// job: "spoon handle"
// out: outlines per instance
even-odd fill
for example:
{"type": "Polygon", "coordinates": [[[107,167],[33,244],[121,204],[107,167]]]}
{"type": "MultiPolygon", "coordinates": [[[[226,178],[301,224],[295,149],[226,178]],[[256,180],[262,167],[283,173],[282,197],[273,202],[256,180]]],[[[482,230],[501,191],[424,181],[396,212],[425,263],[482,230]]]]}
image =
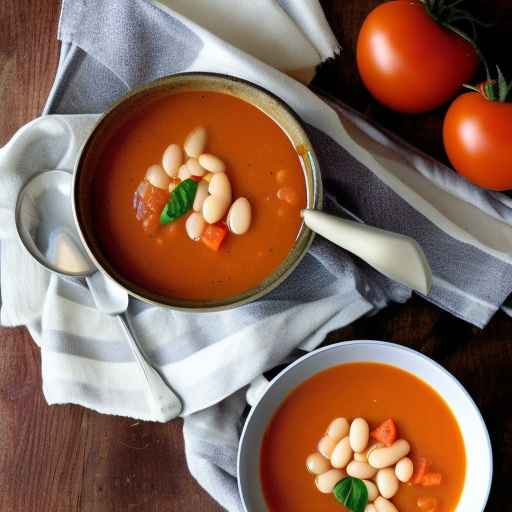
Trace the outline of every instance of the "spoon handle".
{"type": "Polygon", "coordinates": [[[152,412],[156,420],[161,421],[168,421],[178,416],[183,408],[180,400],[160,374],[148,361],[132,332],[131,328],[125,314],[118,314],[117,317],[125,334],[132,352],[143,375],[146,387],[147,394],[152,407],[152,412]]]}
{"type": "Polygon", "coordinates": [[[316,210],[306,209],[301,211],[306,225],[313,231],[359,257],[384,275],[409,287],[425,295],[429,294],[432,284],[432,272],[423,251],[417,242],[412,238],[356,222],[340,218],[316,210]]]}

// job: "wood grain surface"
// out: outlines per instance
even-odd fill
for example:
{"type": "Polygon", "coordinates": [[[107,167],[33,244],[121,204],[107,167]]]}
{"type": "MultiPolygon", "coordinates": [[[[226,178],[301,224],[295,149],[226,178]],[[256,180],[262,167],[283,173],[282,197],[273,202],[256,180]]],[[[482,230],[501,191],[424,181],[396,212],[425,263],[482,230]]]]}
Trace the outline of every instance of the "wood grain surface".
{"type": "MultiPolygon", "coordinates": [[[[186,511],[202,512],[221,510],[188,474],[184,455],[180,421],[162,425],[103,415],[75,406],[47,407],[42,394],[39,351],[26,330],[1,328],[0,333],[0,512],[37,512],[186,511]]],[[[417,349],[434,358],[461,380],[482,411],[491,433],[495,459],[495,478],[488,510],[511,510],[507,485],[512,453],[512,371],[512,321],[500,312],[484,331],[470,326],[420,299],[414,299],[405,305],[393,305],[374,317],[360,320],[351,326],[328,336],[326,343],[357,338],[392,340],[417,349]]],[[[56,31],[60,6],[58,0],[0,0],[0,144],[4,144],[18,127],[39,114],[52,82],[58,59],[56,31]]],[[[359,109],[437,158],[445,160],[440,137],[440,124],[444,109],[422,116],[402,116],[389,112],[372,101],[360,83],[354,63],[354,48],[358,30],[364,17],[378,0],[323,0],[323,5],[329,20],[344,49],[342,55],[322,67],[314,84],[359,109]]],[[[505,61],[505,39],[512,34],[512,3],[508,0],[482,0],[472,3],[476,10],[498,23],[484,34],[484,46],[500,59],[505,69],[512,72],[510,57],[505,61]]]]}

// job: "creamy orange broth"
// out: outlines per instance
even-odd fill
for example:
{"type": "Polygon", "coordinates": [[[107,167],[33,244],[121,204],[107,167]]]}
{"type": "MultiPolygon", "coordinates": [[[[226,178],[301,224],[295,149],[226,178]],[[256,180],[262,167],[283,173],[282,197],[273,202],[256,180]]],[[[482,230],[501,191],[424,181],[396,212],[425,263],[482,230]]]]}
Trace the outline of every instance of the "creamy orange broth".
{"type": "Polygon", "coordinates": [[[212,92],[187,92],[166,96],[146,106],[118,129],[101,156],[93,184],[94,202],[94,224],[102,249],[114,268],[129,281],[163,295],[181,299],[214,299],[227,298],[256,286],[283,261],[294,244],[301,225],[300,211],[306,204],[305,180],[298,156],[285,133],[265,114],[250,104],[229,95],[212,92]],[[145,232],[132,207],[133,195],[149,166],[160,162],[163,151],[171,142],[182,145],[189,131],[199,125],[206,127],[208,135],[207,152],[219,156],[227,165],[226,171],[233,189],[233,199],[242,196],[247,197],[252,206],[253,217],[250,230],[242,236],[229,234],[218,252],[208,249],[203,243],[194,241],[187,237],[184,227],[186,214],[170,226],[163,227],[150,236],[145,232]],[[277,184],[276,173],[282,169],[286,170],[286,186],[291,188],[296,199],[293,205],[277,198],[277,191],[283,184],[277,184]]]}
{"type": "Polygon", "coordinates": [[[337,366],[319,373],[290,393],[273,418],[264,436],[261,453],[260,472],[265,499],[271,512],[310,512],[314,511],[339,512],[347,509],[336,501],[332,494],[321,494],[315,487],[315,477],[307,472],[305,465],[306,456],[316,451],[316,446],[332,419],[341,416],[351,420],[356,417],[365,417],[373,428],[388,418],[393,418],[398,427],[399,435],[411,443],[411,457],[417,456],[426,457],[434,470],[442,473],[443,481],[440,486],[432,487],[402,484],[396,496],[391,500],[401,512],[419,512],[416,502],[419,496],[433,496],[440,500],[436,512],[453,512],[459,500],[464,483],[466,462],[464,444],[457,422],[444,400],[428,385],[409,373],[388,365],[373,363],[351,363],[337,366]]]}

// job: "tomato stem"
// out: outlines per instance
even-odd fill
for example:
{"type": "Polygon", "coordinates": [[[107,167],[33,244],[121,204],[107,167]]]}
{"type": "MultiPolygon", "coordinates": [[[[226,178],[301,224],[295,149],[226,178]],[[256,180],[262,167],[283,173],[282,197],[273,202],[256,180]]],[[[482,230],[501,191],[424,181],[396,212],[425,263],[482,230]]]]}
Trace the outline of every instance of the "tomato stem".
{"type": "Polygon", "coordinates": [[[508,84],[500,68],[496,65],[498,76],[498,82],[499,102],[506,102],[509,94],[512,89],[512,81],[508,84]]]}
{"type": "Polygon", "coordinates": [[[497,73],[497,79],[492,79],[489,72],[487,73],[488,79],[480,84],[479,86],[475,86],[464,84],[464,87],[479,93],[486,99],[490,101],[503,103],[507,102],[510,93],[512,89],[512,82],[507,82],[500,68],[496,65],[497,73]]]}
{"type": "Polygon", "coordinates": [[[487,76],[489,76],[489,69],[487,61],[484,55],[481,51],[479,47],[476,43],[474,39],[469,36],[463,31],[452,25],[451,23],[444,22],[440,24],[449,30],[450,30],[468,42],[472,46],[483,65],[487,76]]]}
{"type": "Polygon", "coordinates": [[[463,87],[467,89],[471,90],[475,92],[481,93],[481,91],[479,87],[471,85],[472,84],[463,84],[463,87]]]}
{"type": "Polygon", "coordinates": [[[476,43],[477,35],[477,31],[476,26],[488,27],[492,25],[483,22],[464,9],[456,7],[465,0],[455,0],[448,4],[445,0],[420,0],[426,11],[437,23],[461,37],[471,44],[488,73],[488,66],[485,58],[483,54],[476,43]],[[463,30],[453,24],[459,24],[464,22],[469,24],[471,31],[471,36],[463,30]]]}

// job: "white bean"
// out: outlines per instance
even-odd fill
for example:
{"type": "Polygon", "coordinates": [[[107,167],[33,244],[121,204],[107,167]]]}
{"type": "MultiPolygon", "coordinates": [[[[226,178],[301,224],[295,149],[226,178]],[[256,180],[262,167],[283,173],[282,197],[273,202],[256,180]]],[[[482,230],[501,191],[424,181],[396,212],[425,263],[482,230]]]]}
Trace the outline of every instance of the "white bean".
{"type": "Polygon", "coordinates": [[[201,177],[206,173],[205,169],[201,166],[196,158],[189,158],[186,163],[188,169],[191,175],[201,177]]]}
{"type": "Polygon", "coordinates": [[[206,224],[204,219],[200,213],[194,212],[189,215],[186,221],[185,226],[187,234],[191,239],[195,241],[199,241],[204,229],[206,224]]]}
{"type": "Polygon", "coordinates": [[[306,467],[309,472],[313,474],[318,475],[322,474],[328,471],[331,467],[329,460],[322,456],[320,453],[316,452],[316,453],[311,454],[307,457],[306,462],[306,467]]]}
{"type": "Polygon", "coordinates": [[[376,482],[378,489],[380,493],[384,498],[389,499],[395,495],[399,488],[399,481],[396,476],[393,468],[386,468],[378,471],[376,478],[376,482]]]}
{"type": "Polygon", "coordinates": [[[197,127],[190,132],[187,136],[185,140],[184,147],[186,154],[190,157],[198,158],[203,152],[206,145],[207,134],[205,127],[197,127]]]}
{"type": "Polygon", "coordinates": [[[408,454],[410,450],[410,444],[405,440],[399,439],[391,446],[373,450],[368,457],[369,464],[375,468],[382,469],[393,465],[408,454]]]}
{"type": "Polygon", "coordinates": [[[376,474],[377,470],[365,462],[353,461],[348,464],[346,468],[347,474],[355,478],[364,479],[370,479],[376,474]]]}
{"type": "Polygon", "coordinates": [[[190,178],[190,170],[189,170],[187,165],[185,164],[184,164],[180,166],[178,173],[178,177],[183,181],[190,178]]]}
{"type": "Polygon", "coordinates": [[[368,443],[369,437],[369,426],[365,419],[361,418],[355,418],[350,427],[350,443],[352,448],[354,452],[363,452],[366,448],[368,443]]]}
{"type": "Polygon", "coordinates": [[[327,429],[327,435],[334,439],[334,440],[338,442],[349,434],[349,423],[346,418],[341,417],[333,420],[329,425],[327,429]]]}
{"type": "Polygon", "coordinates": [[[367,480],[363,480],[368,492],[368,501],[371,502],[375,501],[375,499],[379,496],[379,492],[374,482],[367,480]]]}
{"type": "Polygon", "coordinates": [[[148,182],[155,187],[167,190],[169,186],[170,182],[169,176],[165,172],[161,166],[157,164],[150,166],[147,170],[145,177],[148,182]]]}
{"type": "Polygon", "coordinates": [[[368,504],[365,508],[364,512],[377,512],[377,510],[374,504],[368,504]]]}
{"type": "Polygon", "coordinates": [[[374,505],[375,507],[377,512],[399,512],[397,508],[394,505],[394,504],[381,496],[380,496],[375,500],[374,505]]]}
{"type": "MultiPolygon", "coordinates": [[[[336,445],[331,455],[331,465],[335,468],[345,468],[352,458],[353,452],[350,446],[349,440],[348,436],[339,441],[336,445]]],[[[332,437],[328,436],[326,436],[330,439],[334,439],[332,437]]]]}
{"type": "Polygon", "coordinates": [[[323,436],[320,440],[317,447],[318,450],[325,458],[330,459],[331,456],[336,445],[336,442],[333,440],[328,436],[323,436]]]}
{"type": "Polygon", "coordinates": [[[229,210],[227,217],[227,223],[231,232],[237,235],[245,234],[249,229],[251,222],[252,215],[251,210],[251,206],[249,202],[246,198],[241,197],[233,202],[229,210]]]}
{"type": "Polygon", "coordinates": [[[170,177],[174,177],[178,174],[179,168],[183,162],[183,152],[180,146],[176,144],[170,144],[166,149],[163,154],[162,161],[162,166],[164,170],[170,177]]]}
{"type": "Polygon", "coordinates": [[[226,166],[224,162],[219,158],[214,155],[205,153],[199,156],[199,162],[202,167],[207,170],[213,173],[218,173],[225,172],[226,166]]]}
{"type": "Polygon", "coordinates": [[[219,173],[213,175],[210,181],[208,190],[211,195],[218,196],[222,196],[229,203],[231,203],[232,194],[231,185],[227,176],[225,173],[219,173]]]}
{"type": "Polygon", "coordinates": [[[378,442],[373,444],[366,450],[365,454],[367,459],[372,451],[376,450],[374,449],[383,448],[385,445],[382,443],[378,442]]]}
{"type": "Polygon", "coordinates": [[[198,185],[194,201],[193,206],[194,211],[199,212],[202,210],[203,204],[205,200],[208,196],[208,184],[205,180],[201,180],[198,185]]]}
{"type": "Polygon", "coordinates": [[[407,483],[411,478],[413,474],[414,470],[413,463],[411,459],[407,457],[405,457],[398,461],[395,467],[395,474],[399,481],[403,483],[407,483]]]}
{"type": "Polygon", "coordinates": [[[225,215],[229,207],[229,202],[225,200],[222,196],[209,195],[204,201],[202,207],[202,214],[204,218],[209,224],[213,224],[221,220],[225,215]]]}
{"type": "Polygon", "coordinates": [[[332,469],[316,477],[315,482],[316,486],[320,492],[327,494],[331,493],[337,483],[346,477],[346,473],[344,471],[337,469],[332,469]]]}

